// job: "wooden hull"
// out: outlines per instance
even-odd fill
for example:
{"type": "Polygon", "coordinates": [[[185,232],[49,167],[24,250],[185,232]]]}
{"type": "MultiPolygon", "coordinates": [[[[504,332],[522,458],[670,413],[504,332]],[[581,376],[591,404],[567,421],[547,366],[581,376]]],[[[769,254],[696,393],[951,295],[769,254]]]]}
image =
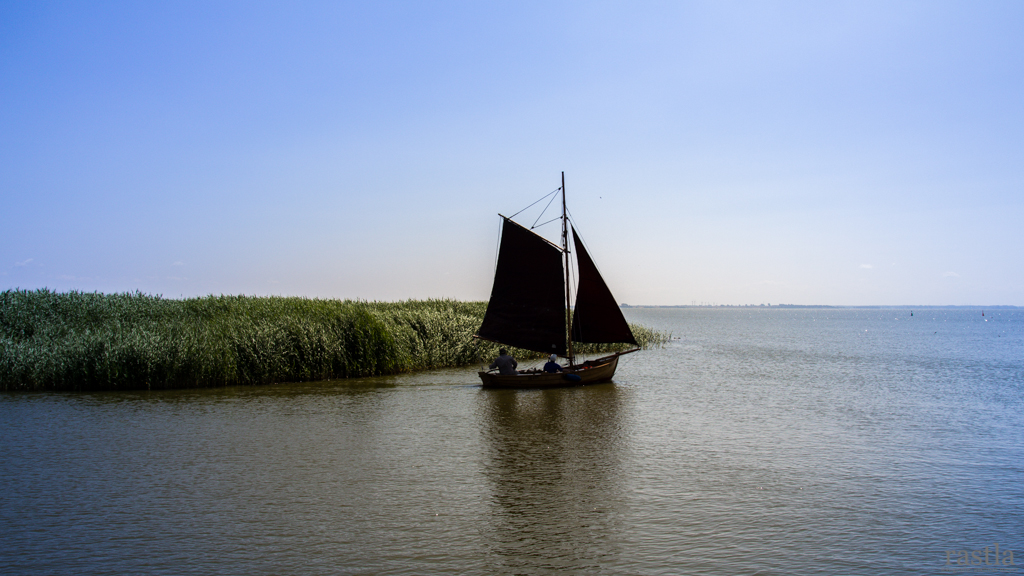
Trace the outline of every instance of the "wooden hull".
{"type": "Polygon", "coordinates": [[[607,382],[611,381],[617,367],[619,353],[612,356],[565,368],[563,373],[551,373],[531,371],[520,371],[518,375],[502,375],[486,372],[478,372],[484,388],[521,389],[540,389],[582,386],[607,382]],[[579,377],[578,382],[567,378],[566,374],[573,374],[579,377]]]}

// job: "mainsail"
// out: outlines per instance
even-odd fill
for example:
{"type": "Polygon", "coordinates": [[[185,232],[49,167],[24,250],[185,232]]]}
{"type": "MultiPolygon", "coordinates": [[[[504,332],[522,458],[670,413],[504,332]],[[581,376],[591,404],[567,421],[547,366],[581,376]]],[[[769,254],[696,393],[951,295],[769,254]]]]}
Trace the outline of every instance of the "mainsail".
{"type": "Polygon", "coordinates": [[[573,226],[572,230],[579,276],[579,281],[572,321],[573,341],[584,343],[626,343],[638,345],[618,305],[584,246],[578,233],[573,226]]]}
{"type": "Polygon", "coordinates": [[[505,217],[503,225],[497,267],[489,303],[478,337],[525,349],[562,356],[567,352],[565,320],[566,316],[562,254],[559,248],[527,229],[505,217]]]}

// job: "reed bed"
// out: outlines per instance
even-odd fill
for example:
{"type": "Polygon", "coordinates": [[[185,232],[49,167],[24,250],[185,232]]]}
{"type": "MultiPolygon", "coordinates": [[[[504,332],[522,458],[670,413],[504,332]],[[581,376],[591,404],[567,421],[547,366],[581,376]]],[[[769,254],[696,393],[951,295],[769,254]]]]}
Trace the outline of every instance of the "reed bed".
{"type": "MultiPolygon", "coordinates": [[[[0,291],[0,390],[123,390],[246,385],[356,377],[469,365],[494,358],[499,345],[472,337],[482,320],[487,303],[446,300],[405,301],[392,303],[312,299],[289,297],[211,296],[178,300],[138,293],[110,294],[74,292],[59,293],[44,289],[0,291]]],[[[643,347],[662,344],[669,336],[637,325],[631,327],[643,347]]],[[[613,346],[586,345],[580,352],[592,354],[617,348],[613,346]]],[[[520,358],[538,357],[537,353],[511,349],[520,358]]]]}

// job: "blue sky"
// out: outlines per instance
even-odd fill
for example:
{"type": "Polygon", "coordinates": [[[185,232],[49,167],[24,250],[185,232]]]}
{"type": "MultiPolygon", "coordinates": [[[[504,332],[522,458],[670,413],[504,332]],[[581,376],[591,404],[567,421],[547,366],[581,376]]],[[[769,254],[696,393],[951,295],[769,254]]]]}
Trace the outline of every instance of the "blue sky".
{"type": "Polygon", "coordinates": [[[1,2],[0,10],[0,287],[118,292],[139,290],[171,297],[226,293],[387,300],[435,297],[487,299],[493,268],[499,213],[511,214],[557,187],[565,170],[570,210],[618,300],[635,304],[1024,304],[1024,2],[843,2],[486,3],[472,2],[266,3],[1,2]]]}

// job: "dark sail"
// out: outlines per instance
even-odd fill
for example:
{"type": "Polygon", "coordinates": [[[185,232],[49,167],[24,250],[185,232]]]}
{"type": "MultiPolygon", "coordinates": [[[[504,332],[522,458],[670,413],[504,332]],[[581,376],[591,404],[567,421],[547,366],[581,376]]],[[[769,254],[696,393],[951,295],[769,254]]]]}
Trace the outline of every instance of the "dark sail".
{"type": "Polygon", "coordinates": [[[506,218],[504,222],[496,272],[489,303],[478,336],[493,341],[521,348],[551,354],[566,355],[566,317],[562,252],[557,247],[525,228],[506,218]]]}
{"type": "Polygon", "coordinates": [[[638,345],[618,305],[587,252],[577,232],[572,229],[579,273],[579,282],[572,323],[573,341],[584,343],[626,343],[638,345]]]}

